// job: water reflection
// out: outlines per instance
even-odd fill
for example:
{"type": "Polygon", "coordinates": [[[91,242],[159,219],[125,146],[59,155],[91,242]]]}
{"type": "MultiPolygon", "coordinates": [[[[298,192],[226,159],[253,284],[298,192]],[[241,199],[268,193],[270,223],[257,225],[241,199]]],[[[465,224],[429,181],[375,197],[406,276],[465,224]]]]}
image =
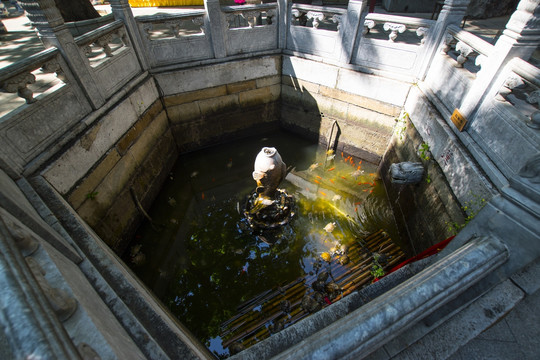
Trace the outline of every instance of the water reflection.
{"type": "MultiPolygon", "coordinates": [[[[249,346],[303,318],[302,305],[309,296],[324,307],[340,295],[334,278],[349,271],[343,267],[349,260],[346,250],[361,236],[382,229],[397,239],[383,188],[376,181],[376,166],[342,153],[327,153],[314,144],[281,131],[259,138],[253,138],[183,156],[178,162],[150,212],[154,222],[164,225],[158,230],[150,224],[142,225],[130,248],[144,255],[144,261],[133,262],[134,257],[128,253],[126,260],[140,278],[187,328],[219,357],[227,357],[235,346],[249,346]],[[296,198],[296,216],[290,223],[278,229],[253,231],[243,216],[242,205],[253,190],[252,163],[261,146],[276,146],[285,162],[294,167],[280,186],[296,198]],[[329,277],[323,281],[319,278],[325,272],[329,277]],[[350,226],[350,219],[355,219],[356,228],[350,226]],[[320,299],[314,299],[317,293],[326,295],[320,299]],[[318,285],[322,291],[313,291],[318,285]]],[[[363,259],[358,255],[350,266],[363,259]]]]}

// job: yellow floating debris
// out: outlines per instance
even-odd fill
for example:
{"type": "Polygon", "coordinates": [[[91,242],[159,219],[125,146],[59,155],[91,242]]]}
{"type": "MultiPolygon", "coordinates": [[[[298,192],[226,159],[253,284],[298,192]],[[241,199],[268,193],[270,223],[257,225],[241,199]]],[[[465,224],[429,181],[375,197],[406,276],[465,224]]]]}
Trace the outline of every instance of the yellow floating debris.
{"type": "Polygon", "coordinates": [[[327,262],[331,262],[332,258],[330,254],[326,252],[324,252],[321,254],[321,258],[325,261],[327,262]]]}

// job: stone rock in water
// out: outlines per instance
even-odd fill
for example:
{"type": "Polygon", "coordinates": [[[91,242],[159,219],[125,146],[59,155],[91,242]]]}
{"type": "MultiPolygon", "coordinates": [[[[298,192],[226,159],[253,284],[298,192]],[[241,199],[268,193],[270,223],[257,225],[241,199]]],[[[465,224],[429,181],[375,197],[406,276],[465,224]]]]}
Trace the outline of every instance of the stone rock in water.
{"type": "Polygon", "coordinates": [[[423,178],[424,170],[422,163],[416,162],[417,163],[409,162],[403,162],[401,163],[395,163],[390,166],[391,182],[397,184],[403,185],[419,183],[423,178]]]}

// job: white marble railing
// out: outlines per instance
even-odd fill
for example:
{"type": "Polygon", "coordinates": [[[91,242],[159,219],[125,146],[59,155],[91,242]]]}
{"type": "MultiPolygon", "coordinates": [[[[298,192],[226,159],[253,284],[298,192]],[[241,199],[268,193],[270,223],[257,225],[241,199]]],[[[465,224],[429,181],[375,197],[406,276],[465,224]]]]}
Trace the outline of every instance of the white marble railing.
{"type": "Polygon", "coordinates": [[[420,45],[424,44],[431,27],[436,22],[433,20],[423,19],[383,14],[369,13],[366,17],[363,26],[363,33],[366,38],[371,38],[386,39],[391,42],[403,42],[420,45]]]}
{"type": "Polygon", "coordinates": [[[446,29],[439,47],[439,51],[431,63],[425,81],[426,84],[446,107],[448,111],[452,112],[457,108],[461,108],[464,97],[472,88],[477,78],[477,74],[481,71],[483,65],[489,58],[493,50],[494,46],[474,35],[462,29],[455,25],[450,25],[446,29]]]}
{"type": "Polygon", "coordinates": [[[52,144],[57,143],[63,133],[92,110],[89,102],[60,51],[55,48],[49,48],[11,65],[0,69],[0,89],[4,92],[0,106],[0,138],[1,148],[0,153],[6,154],[3,159],[13,171],[22,172],[26,164],[52,144]]]}
{"type": "Polygon", "coordinates": [[[347,11],[346,9],[329,7],[297,4],[293,4],[291,8],[291,26],[296,26],[309,27],[320,30],[339,31],[342,20],[347,11]]]}
{"type": "Polygon", "coordinates": [[[226,19],[227,29],[248,28],[253,28],[261,26],[271,26],[275,27],[277,22],[277,3],[271,4],[252,5],[236,6],[223,6],[221,9],[226,19]]]}
{"type": "Polygon", "coordinates": [[[421,66],[426,57],[424,44],[431,34],[431,30],[436,21],[430,20],[383,14],[369,13],[366,17],[361,27],[362,35],[352,59],[353,63],[364,67],[387,71],[396,72],[407,76],[418,77],[421,66]]]}
{"type": "Polygon", "coordinates": [[[231,55],[270,50],[274,50],[278,48],[278,35],[277,16],[278,14],[277,3],[272,3],[268,4],[235,6],[225,6],[221,7],[225,37],[226,38],[225,45],[227,54],[231,55]]]}
{"type": "Polygon", "coordinates": [[[88,61],[91,66],[95,67],[108,58],[111,58],[127,48],[129,46],[129,42],[122,20],[117,20],[107,25],[106,25],[82,35],[76,38],[75,41],[82,50],[88,61]]]}
{"type": "MultiPolygon", "coordinates": [[[[498,90],[496,98],[499,101],[505,101],[510,103],[514,106],[519,107],[521,112],[530,119],[532,118],[534,113],[540,110],[540,69],[520,59],[516,58],[509,62],[507,66],[509,73],[506,73],[505,79],[498,90]]],[[[538,128],[539,124],[527,123],[534,128],[538,128]]]]}
{"type": "Polygon", "coordinates": [[[18,97],[24,100],[24,103],[29,104],[36,102],[35,93],[39,88],[39,92],[45,92],[46,90],[66,81],[61,64],[59,50],[52,48],[40,52],[14,64],[0,69],[0,89],[8,93],[16,93],[18,97]],[[47,74],[53,74],[57,75],[55,77],[47,76],[47,74]]]}
{"type": "Polygon", "coordinates": [[[132,46],[124,24],[122,20],[115,21],[75,38],[75,41],[87,62],[88,67],[98,86],[107,99],[110,97],[126,83],[141,71],[135,52],[132,46]]]}
{"type": "Polygon", "coordinates": [[[142,16],[138,16],[136,19],[140,30],[144,37],[148,41],[156,41],[164,39],[184,38],[187,37],[204,35],[206,32],[204,21],[205,11],[198,11],[186,14],[166,14],[142,16]]]}
{"type": "Polygon", "coordinates": [[[347,9],[297,4],[293,4],[290,8],[288,15],[287,42],[286,49],[290,51],[325,57],[326,58],[338,60],[342,53],[342,46],[343,30],[341,26],[347,14],[347,9]]]}
{"type": "Polygon", "coordinates": [[[195,11],[190,13],[180,14],[154,15],[148,16],[140,16],[136,17],[137,25],[151,66],[154,67],[209,58],[213,57],[212,48],[209,35],[209,31],[206,26],[205,20],[207,15],[205,11],[195,11]]]}
{"type": "Polygon", "coordinates": [[[493,45],[468,32],[461,29],[455,25],[449,25],[445,34],[441,50],[445,54],[447,54],[455,59],[457,67],[464,68],[474,73],[480,70],[482,64],[490,54],[493,48],[493,45]]]}
{"type": "MultiPolygon", "coordinates": [[[[540,69],[518,58],[514,58],[503,67],[493,82],[492,88],[488,90],[486,98],[481,102],[477,113],[467,130],[467,134],[478,144],[493,163],[498,165],[496,169],[504,176],[501,187],[509,180],[520,192],[534,194],[538,197],[538,184],[540,144],[540,69]]],[[[489,174],[490,167],[487,171],[491,178],[496,178],[495,174],[489,174]]]]}

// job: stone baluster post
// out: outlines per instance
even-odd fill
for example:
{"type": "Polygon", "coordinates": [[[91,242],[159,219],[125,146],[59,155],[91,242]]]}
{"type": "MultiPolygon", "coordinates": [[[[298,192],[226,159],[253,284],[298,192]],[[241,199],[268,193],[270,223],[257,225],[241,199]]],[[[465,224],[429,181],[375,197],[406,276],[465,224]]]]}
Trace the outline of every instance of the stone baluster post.
{"type": "Polygon", "coordinates": [[[136,54],[142,69],[147,71],[149,68],[149,64],[147,58],[148,54],[145,47],[140,33],[129,4],[128,0],[109,0],[115,19],[120,19],[124,22],[127,32],[136,54]]]}
{"type": "Polygon", "coordinates": [[[105,100],[100,90],[93,77],[89,63],[85,56],[80,50],[68,28],[67,28],[59,11],[56,7],[54,0],[20,0],[20,3],[37,31],[41,41],[47,48],[54,47],[58,48],[65,60],[78,83],[87,97],[91,106],[96,109],[103,105],[105,100]]]}
{"type": "Polygon", "coordinates": [[[459,26],[466,12],[470,0],[446,0],[436,22],[429,30],[425,37],[423,59],[423,61],[418,70],[417,77],[420,81],[424,80],[433,59],[445,34],[447,26],[453,24],[459,26]]]}
{"type": "Polygon", "coordinates": [[[512,58],[518,57],[528,61],[540,43],[540,30],[538,26],[540,22],[540,0],[521,0],[516,10],[509,20],[504,31],[496,43],[492,52],[487,59],[482,62],[481,70],[477,73],[477,77],[467,95],[463,100],[459,110],[462,116],[470,122],[473,118],[480,105],[485,98],[497,75],[512,58]]]}
{"type": "Polygon", "coordinates": [[[227,26],[221,10],[221,6],[218,0],[204,0],[204,4],[207,14],[205,18],[205,26],[209,31],[214,53],[215,58],[223,58],[227,56],[226,46],[227,36],[227,26]]]}
{"type": "Polygon", "coordinates": [[[287,43],[287,35],[290,24],[289,10],[290,0],[278,0],[278,48],[282,49],[286,49],[287,43]]]}
{"type": "Polygon", "coordinates": [[[339,26],[341,38],[341,47],[340,62],[348,64],[351,62],[355,46],[359,42],[362,35],[363,24],[366,14],[367,16],[366,7],[369,0],[350,0],[348,4],[346,15],[341,20],[339,26]]]}

